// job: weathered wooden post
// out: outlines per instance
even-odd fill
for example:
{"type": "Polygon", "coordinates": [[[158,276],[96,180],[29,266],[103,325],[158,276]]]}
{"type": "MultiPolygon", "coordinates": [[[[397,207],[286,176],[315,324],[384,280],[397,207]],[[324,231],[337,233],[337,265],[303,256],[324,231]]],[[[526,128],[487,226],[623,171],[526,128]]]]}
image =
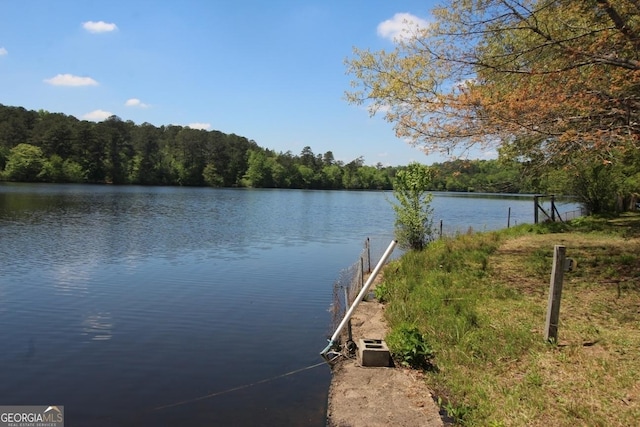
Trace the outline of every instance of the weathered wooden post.
{"type": "Polygon", "coordinates": [[[442,239],[443,235],[443,220],[440,220],[439,229],[439,238],[442,239]]]}
{"type": "Polygon", "coordinates": [[[534,224],[538,224],[539,220],[538,213],[538,202],[539,196],[535,195],[534,196],[534,224]]]}
{"type": "Polygon", "coordinates": [[[508,210],[508,215],[507,228],[510,228],[511,211],[511,207],[509,207],[508,210]]]}
{"type": "Polygon", "coordinates": [[[565,261],[566,247],[561,245],[555,245],[554,250],[553,264],[550,283],[548,306],[545,330],[545,341],[557,342],[558,336],[558,329],[560,305],[563,283],[563,279],[565,267],[565,261]]]}

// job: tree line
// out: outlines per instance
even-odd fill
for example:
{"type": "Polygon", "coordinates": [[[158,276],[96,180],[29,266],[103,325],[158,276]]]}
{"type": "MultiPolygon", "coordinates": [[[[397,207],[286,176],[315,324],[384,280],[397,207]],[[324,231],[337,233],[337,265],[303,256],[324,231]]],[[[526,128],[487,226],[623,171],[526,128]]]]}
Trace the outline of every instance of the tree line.
{"type": "Polygon", "coordinates": [[[246,151],[258,146],[255,142],[233,134],[229,135],[216,131],[197,130],[179,126],[165,126],[157,127],[148,123],[136,125],[131,121],[124,121],[115,115],[99,123],[80,120],[68,115],[0,105],[0,169],[4,180],[35,182],[74,182],[153,185],[205,185],[209,182],[216,185],[230,186],[235,184],[247,168],[246,151]]]}
{"type": "MultiPolygon", "coordinates": [[[[80,120],[68,115],[0,105],[0,180],[34,182],[89,183],[275,188],[377,190],[391,190],[397,173],[407,166],[366,165],[362,156],[347,163],[335,159],[331,151],[316,155],[308,145],[299,154],[276,152],[259,146],[256,142],[241,136],[172,125],[157,127],[148,123],[139,125],[113,116],[99,123],[80,120]]],[[[431,190],[523,193],[547,190],[522,176],[522,165],[515,162],[506,164],[497,160],[457,160],[433,165],[431,190]]]]}

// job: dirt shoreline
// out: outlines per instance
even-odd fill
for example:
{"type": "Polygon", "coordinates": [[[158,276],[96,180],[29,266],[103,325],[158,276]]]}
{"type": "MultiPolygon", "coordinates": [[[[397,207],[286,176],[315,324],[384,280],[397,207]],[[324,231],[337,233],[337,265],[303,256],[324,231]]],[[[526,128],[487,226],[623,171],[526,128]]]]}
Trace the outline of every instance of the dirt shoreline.
{"type": "MultiPolygon", "coordinates": [[[[434,427],[444,426],[439,410],[425,381],[421,372],[403,368],[361,367],[355,358],[342,358],[333,366],[331,383],[328,396],[327,423],[328,427],[413,427],[417,426],[434,427]]],[[[354,341],[361,339],[384,339],[388,329],[384,316],[384,306],[376,301],[362,301],[355,311],[351,321],[354,341]]]]}

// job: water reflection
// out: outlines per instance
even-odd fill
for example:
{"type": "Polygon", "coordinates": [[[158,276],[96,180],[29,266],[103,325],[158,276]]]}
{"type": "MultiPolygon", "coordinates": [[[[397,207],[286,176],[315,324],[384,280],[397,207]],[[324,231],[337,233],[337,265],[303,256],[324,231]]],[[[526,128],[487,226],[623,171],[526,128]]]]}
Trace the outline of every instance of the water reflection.
{"type": "Polygon", "coordinates": [[[51,281],[55,289],[61,294],[67,294],[82,295],[87,293],[88,289],[88,283],[90,282],[92,274],[92,265],[90,260],[86,263],[73,262],[73,260],[69,260],[72,262],[53,265],[51,272],[51,281]]]}
{"type": "Polygon", "coordinates": [[[107,341],[112,338],[113,322],[111,313],[107,312],[97,312],[97,313],[88,315],[82,323],[83,327],[83,331],[81,335],[84,336],[86,341],[107,341]]]}

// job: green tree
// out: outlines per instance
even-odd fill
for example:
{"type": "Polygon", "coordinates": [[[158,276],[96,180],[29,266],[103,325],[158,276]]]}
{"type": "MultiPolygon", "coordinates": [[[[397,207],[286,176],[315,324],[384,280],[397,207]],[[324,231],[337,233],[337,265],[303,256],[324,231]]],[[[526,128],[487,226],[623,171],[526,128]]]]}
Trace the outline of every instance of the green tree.
{"type": "Polygon", "coordinates": [[[276,157],[268,157],[268,165],[270,169],[273,182],[273,186],[279,188],[289,188],[291,184],[290,179],[287,175],[285,168],[278,162],[276,157]]]}
{"type": "Polygon", "coordinates": [[[596,214],[602,214],[616,211],[618,207],[617,203],[621,192],[623,180],[620,169],[610,163],[596,162],[590,163],[582,161],[576,164],[573,170],[573,179],[568,181],[569,187],[573,194],[577,196],[589,213],[596,214]]]}
{"type": "Polygon", "coordinates": [[[125,122],[115,115],[98,124],[99,134],[99,138],[104,138],[106,149],[106,177],[108,181],[114,184],[124,184],[128,183],[133,165],[134,150],[131,141],[131,134],[134,124],[129,121],[125,122]]]}
{"type": "Polygon", "coordinates": [[[330,166],[334,164],[335,160],[334,156],[332,151],[326,151],[322,157],[322,162],[324,166],[330,166]]]}
{"type": "Polygon", "coordinates": [[[86,182],[86,172],[80,164],[70,159],[63,160],[59,155],[54,154],[49,159],[44,162],[40,176],[41,180],[48,182],[70,182],[79,183],[86,182]]]}
{"type": "Polygon", "coordinates": [[[343,169],[343,187],[346,189],[361,189],[362,185],[359,174],[358,175],[358,170],[364,166],[364,157],[358,157],[345,165],[343,169]]]}
{"type": "Polygon", "coordinates": [[[258,188],[273,187],[273,179],[271,174],[271,170],[266,153],[262,150],[253,150],[249,152],[248,167],[246,172],[243,177],[243,186],[258,188]]]}
{"type": "Polygon", "coordinates": [[[432,238],[432,209],[430,204],[432,200],[432,194],[427,191],[431,185],[432,172],[429,167],[414,162],[396,173],[393,193],[398,203],[392,205],[396,215],[395,226],[395,235],[401,247],[413,250],[423,250],[432,238]]]}
{"type": "Polygon", "coordinates": [[[40,148],[26,143],[21,143],[11,149],[5,169],[5,178],[11,181],[32,182],[41,180],[41,174],[45,162],[45,158],[40,148]]]}
{"type": "Polygon", "coordinates": [[[0,173],[5,168],[8,157],[10,153],[10,149],[7,147],[0,146],[0,173]]]}
{"type": "Polygon", "coordinates": [[[210,163],[205,166],[203,173],[203,177],[206,184],[212,187],[222,187],[224,181],[222,176],[218,173],[213,163],[210,163]]]}
{"type": "Polygon", "coordinates": [[[86,181],[92,183],[103,183],[106,179],[106,139],[99,137],[95,124],[87,121],[83,121],[78,123],[74,130],[73,143],[77,147],[75,159],[82,167],[85,171],[86,181]]]}
{"type": "Polygon", "coordinates": [[[310,167],[304,164],[297,165],[297,167],[300,180],[299,185],[300,183],[301,188],[307,189],[314,188],[316,182],[315,179],[315,175],[314,170],[310,167]]]}
{"type": "Polygon", "coordinates": [[[48,160],[44,162],[40,176],[43,181],[50,182],[65,182],[66,180],[64,175],[63,166],[64,161],[58,154],[52,154],[48,160]]]}
{"type": "Polygon", "coordinates": [[[312,150],[310,146],[305,146],[301,152],[299,159],[301,164],[307,167],[314,169],[316,166],[317,159],[312,150]]]}
{"type": "Polygon", "coordinates": [[[31,130],[36,122],[38,117],[38,113],[34,111],[29,111],[21,107],[11,107],[0,105],[0,147],[10,149],[21,143],[28,143],[31,130]]]}
{"type": "Polygon", "coordinates": [[[153,184],[157,184],[162,182],[159,171],[161,163],[159,145],[159,133],[156,127],[148,123],[144,123],[135,129],[133,136],[134,145],[137,154],[134,157],[134,166],[131,181],[135,183],[146,185],[153,184]]]}
{"type": "Polygon", "coordinates": [[[65,182],[82,183],[87,181],[86,177],[87,173],[79,163],[75,161],[70,159],[65,159],[62,166],[63,175],[65,182]]]}
{"type": "Polygon", "coordinates": [[[207,145],[208,141],[207,131],[188,128],[184,128],[178,133],[176,143],[180,150],[177,158],[182,164],[180,179],[181,185],[204,185],[203,171],[207,163],[208,151],[207,145]]]}
{"type": "Polygon", "coordinates": [[[323,167],[322,172],[323,183],[323,187],[329,189],[339,189],[343,188],[342,181],[342,170],[339,166],[335,164],[331,164],[323,167]]]}

